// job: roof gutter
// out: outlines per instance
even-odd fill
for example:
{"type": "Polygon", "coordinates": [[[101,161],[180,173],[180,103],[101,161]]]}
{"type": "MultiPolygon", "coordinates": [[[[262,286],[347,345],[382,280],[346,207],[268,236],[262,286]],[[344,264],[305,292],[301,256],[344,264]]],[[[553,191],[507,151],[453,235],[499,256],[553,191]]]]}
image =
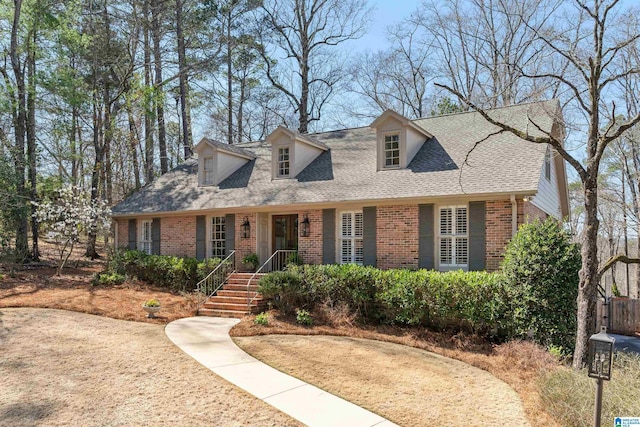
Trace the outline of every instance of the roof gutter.
{"type": "Polygon", "coordinates": [[[511,204],[512,208],[512,238],[517,233],[518,227],[517,219],[518,211],[516,198],[515,194],[511,194],[510,197],[511,204]]]}

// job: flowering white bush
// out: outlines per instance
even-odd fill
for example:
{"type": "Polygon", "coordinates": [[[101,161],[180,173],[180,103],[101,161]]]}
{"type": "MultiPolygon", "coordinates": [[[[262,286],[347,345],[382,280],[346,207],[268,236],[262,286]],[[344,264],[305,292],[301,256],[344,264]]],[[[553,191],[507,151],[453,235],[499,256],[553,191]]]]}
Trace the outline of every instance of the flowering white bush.
{"type": "Polygon", "coordinates": [[[35,204],[37,208],[34,216],[41,225],[42,229],[47,230],[45,236],[54,242],[59,254],[57,272],[58,276],[72,252],[75,244],[80,241],[80,237],[90,231],[100,232],[108,230],[110,226],[110,209],[103,200],[92,202],[88,193],[76,187],[68,186],[58,191],[57,199],[35,204]]]}

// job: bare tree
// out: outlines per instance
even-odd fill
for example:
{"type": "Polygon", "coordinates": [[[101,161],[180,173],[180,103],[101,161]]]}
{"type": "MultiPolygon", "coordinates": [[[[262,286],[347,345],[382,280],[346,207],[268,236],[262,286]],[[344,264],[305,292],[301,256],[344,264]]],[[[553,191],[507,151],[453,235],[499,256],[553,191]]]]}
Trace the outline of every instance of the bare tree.
{"type": "Polygon", "coordinates": [[[445,84],[438,85],[454,94],[502,132],[509,132],[529,142],[550,145],[575,169],[581,181],[584,199],[584,223],[581,252],[582,258],[578,297],[578,322],[573,364],[575,368],[581,367],[586,360],[588,339],[595,329],[598,289],[601,278],[616,262],[640,263],[640,259],[632,259],[622,254],[616,255],[600,266],[598,256],[598,234],[600,222],[598,216],[598,181],[602,159],[606,148],[640,122],[640,114],[623,121],[616,113],[615,97],[620,95],[615,84],[626,76],[640,74],[640,65],[636,62],[626,64],[620,60],[625,53],[635,49],[640,36],[640,28],[634,14],[626,10],[618,11],[618,0],[609,1],[595,0],[589,5],[580,0],[574,0],[573,14],[550,22],[548,28],[533,28],[535,35],[546,45],[549,67],[543,70],[520,70],[527,79],[554,79],[572,95],[571,105],[582,114],[584,130],[584,163],[566,150],[563,141],[554,134],[547,133],[543,136],[532,136],[533,130],[542,133],[541,128],[531,119],[527,129],[518,129],[495,119],[458,89],[445,84]],[[568,60],[568,66],[563,69],[553,68],[554,63],[559,64],[568,60]]]}
{"type": "Polygon", "coordinates": [[[423,117],[426,113],[428,85],[432,79],[432,72],[429,61],[431,53],[429,44],[422,42],[419,32],[419,26],[411,22],[406,22],[389,29],[388,41],[394,46],[388,50],[371,53],[365,53],[359,56],[352,67],[352,82],[350,90],[363,98],[370,110],[362,112],[362,106],[356,114],[363,115],[369,117],[375,117],[387,109],[392,109],[408,117],[423,117]]]}
{"type": "Polygon", "coordinates": [[[546,47],[537,35],[543,31],[545,24],[561,3],[555,0],[457,0],[443,4],[434,0],[425,0],[411,19],[415,24],[422,27],[427,35],[425,39],[431,44],[434,54],[431,60],[439,66],[438,73],[446,84],[483,108],[492,108],[539,99],[558,87],[554,79],[525,79],[523,73],[539,70],[547,58],[539,52],[546,47]]]}
{"type": "Polygon", "coordinates": [[[262,34],[262,45],[269,48],[261,50],[266,66],[266,75],[271,84],[286,96],[293,110],[298,116],[298,130],[302,133],[307,133],[310,124],[319,120],[324,106],[333,94],[334,87],[343,75],[342,65],[330,56],[332,47],[351,39],[356,39],[363,35],[370,9],[365,0],[266,0],[262,9],[264,16],[260,25],[264,30],[262,34]],[[281,62],[274,61],[273,57],[281,57],[281,62]]]}

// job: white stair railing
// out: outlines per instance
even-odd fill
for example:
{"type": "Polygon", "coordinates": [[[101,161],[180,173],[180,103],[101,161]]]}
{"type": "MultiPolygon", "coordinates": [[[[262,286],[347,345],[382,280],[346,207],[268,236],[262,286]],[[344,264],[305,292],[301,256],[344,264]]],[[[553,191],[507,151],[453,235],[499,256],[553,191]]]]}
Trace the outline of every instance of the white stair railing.
{"type": "Polygon", "coordinates": [[[236,271],[235,264],[235,250],[230,252],[228,256],[213,270],[204,278],[196,284],[196,290],[205,295],[205,299],[198,304],[198,309],[216,293],[227,281],[230,276],[236,271]]]}
{"type": "Polygon", "coordinates": [[[250,278],[247,283],[247,311],[251,312],[251,303],[257,298],[257,293],[251,299],[250,294],[250,285],[257,275],[263,272],[282,271],[291,260],[293,258],[297,258],[297,250],[276,250],[256,271],[250,278]]]}

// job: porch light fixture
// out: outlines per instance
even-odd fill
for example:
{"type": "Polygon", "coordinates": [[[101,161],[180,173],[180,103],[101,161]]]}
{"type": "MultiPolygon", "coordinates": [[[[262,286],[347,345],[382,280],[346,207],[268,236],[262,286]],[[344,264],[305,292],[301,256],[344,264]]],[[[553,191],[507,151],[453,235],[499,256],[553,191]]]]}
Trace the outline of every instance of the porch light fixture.
{"type": "Polygon", "coordinates": [[[242,238],[250,238],[250,223],[248,219],[248,217],[244,217],[244,220],[241,226],[242,230],[242,238]]]}
{"type": "Polygon", "coordinates": [[[303,221],[301,222],[300,235],[302,237],[309,237],[310,233],[310,222],[307,215],[305,214],[303,221]]]}
{"type": "Polygon", "coordinates": [[[601,331],[597,334],[592,335],[589,339],[588,368],[588,376],[597,380],[596,394],[594,416],[594,426],[601,426],[602,391],[603,385],[603,380],[610,380],[611,375],[612,359],[615,339],[606,333],[606,326],[602,326],[601,331]]]}

